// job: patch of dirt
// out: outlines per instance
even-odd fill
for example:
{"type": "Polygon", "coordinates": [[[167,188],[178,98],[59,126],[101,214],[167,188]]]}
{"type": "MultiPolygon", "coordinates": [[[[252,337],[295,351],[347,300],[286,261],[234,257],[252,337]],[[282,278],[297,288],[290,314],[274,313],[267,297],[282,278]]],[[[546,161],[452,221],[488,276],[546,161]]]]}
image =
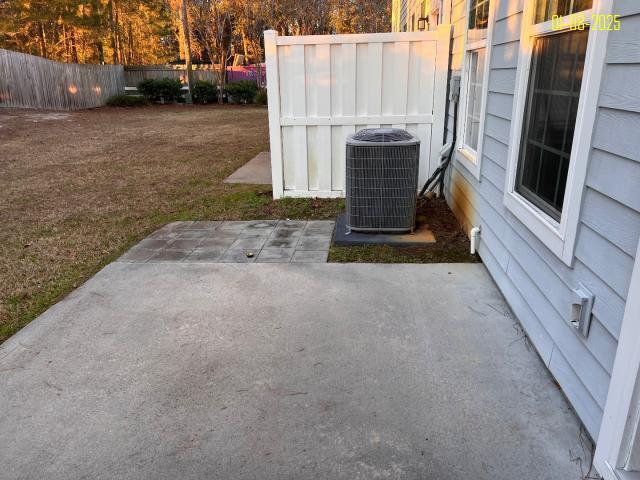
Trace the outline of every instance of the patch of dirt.
{"type": "Polygon", "coordinates": [[[440,198],[436,198],[429,200],[422,198],[417,203],[416,223],[419,225],[426,224],[434,233],[436,237],[436,244],[440,243],[451,248],[463,248],[470,251],[470,241],[444,199],[440,198]]]}

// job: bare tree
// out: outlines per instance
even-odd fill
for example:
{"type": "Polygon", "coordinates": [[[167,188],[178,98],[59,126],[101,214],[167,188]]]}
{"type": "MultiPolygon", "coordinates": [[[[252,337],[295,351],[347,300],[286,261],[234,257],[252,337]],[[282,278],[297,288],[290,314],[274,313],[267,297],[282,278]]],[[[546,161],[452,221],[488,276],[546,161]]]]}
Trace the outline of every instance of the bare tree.
{"type": "Polygon", "coordinates": [[[226,83],[226,69],[232,49],[232,3],[228,0],[193,0],[193,4],[197,6],[194,10],[194,25],[199,33],[198,37],[209,58],[218,64],[217,72],[218,82],[218,102],[223,104],[223,96],[226,83]]]}
{"type": "MultiPolygon", "coordinates": [[[[388,31],[390,27],[390,0],[0,0],[0,47],[43,56],[56,60],[85,63],[138,63],[145,64],[164,63],[181,57],[188,67],[196,61],[210,61],[225,67],[232,52],[243,53],[247,62],[258,62],[262,60],[262,34],[265,29],[276,29],[283,35],[291,35],[388,31]]],[[[220,86],[225,86],[224,70],[220,70],[220,86]]],[[[187,72],[188,85],[192,87],[192,74],[187,72]]]]}
{"type": "Polygon", "coordinates": [[[261,38],[264,30],[266,30],[264,18],[262,17],[261,2],[254,0],[234,0],[232,3],[233,31],[235,35],[241,42],[242,50],[245,60],[249,63],[259,62],[262,58],[261,38]]]}
{"type": "Polygon", "coordinates": [[[391,25],[391,3],[387,0],[370,0],[366,1],[352,0],[333,0],[333,8],[331,14],[331,22],[336,33],[369,33],[386,32],[390,31],[391,25]]]}

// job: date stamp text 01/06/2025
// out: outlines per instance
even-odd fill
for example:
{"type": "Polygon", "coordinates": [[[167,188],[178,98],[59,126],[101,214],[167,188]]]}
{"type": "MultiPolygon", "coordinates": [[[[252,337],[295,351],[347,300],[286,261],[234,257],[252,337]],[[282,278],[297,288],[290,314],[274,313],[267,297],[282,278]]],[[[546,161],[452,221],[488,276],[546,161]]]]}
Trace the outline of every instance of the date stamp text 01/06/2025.
{"type": "Polygon", "coordinates": [[[577,14],[566,17],[561,15],[552,15],[552,30],[559,30],[564,29],[568,26],[570,30],[583,30],[586,28],[601,30],[618,31],[621,27],[620,15],[616,14],[592,14],[589,22],[584,14],[577,14]]]}

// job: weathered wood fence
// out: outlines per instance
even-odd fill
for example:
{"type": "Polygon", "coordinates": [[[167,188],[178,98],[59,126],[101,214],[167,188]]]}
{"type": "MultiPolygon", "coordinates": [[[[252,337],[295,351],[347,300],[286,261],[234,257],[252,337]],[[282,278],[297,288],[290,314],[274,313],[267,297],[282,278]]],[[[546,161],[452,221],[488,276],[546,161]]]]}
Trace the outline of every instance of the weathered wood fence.
{"type": "MultiPolygon", "coordinates": [[[[136,87],[142,81],[148,79],[175,78],[180,80],[186,84],[186,69],[184,65],[153,65],[149,66],[124,66],[125,85],[128,87],[136,87]]],[[[241,80],[246,80],[255,81],[259,87],[265,84],[266,71],[263,65],[250,66],[227,66],[227,81],[231,83],[241,80]]],[[[208,81],[213,83],[217,83],[220,69],[220,65],[193,65],[193,71],[194,81],[208,81]]]]}
{"type": "MultiPolygon", "coordinates": [[[[129,87],[135,87],[144,80],[151,79],[159,79],[166,78],[179,79],[182,83],[186,83],[186,68],[182,65],[146,65],[144,66],[125,66],[124,71],[125,85],[129,87]]],[[[214,65],[193,65],[193,75],[195,81],[203,80],[212,82],[216,82],[218,73],[214,65]]]]}
{"type": "Polygon", "coordinates": [[[124,74],[122,66],[69,64],[61,63],[26,54],[0,49],[0,107],[12,107],[35,108],[58,110],[71,110],[103,106],[110,97],[124,92],[124,74]]]}

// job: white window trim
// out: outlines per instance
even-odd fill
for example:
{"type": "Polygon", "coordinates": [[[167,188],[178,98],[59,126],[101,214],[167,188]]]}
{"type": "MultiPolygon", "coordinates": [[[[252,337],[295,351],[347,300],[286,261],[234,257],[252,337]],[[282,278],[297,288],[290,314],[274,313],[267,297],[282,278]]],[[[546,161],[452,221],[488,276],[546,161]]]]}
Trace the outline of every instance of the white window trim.
{"type": "Polygon", "coordinates": [[[568,30],[571,20],[575,21],[581,13],[587,22],[591,22],[591,13],[606,14],[611,12],[611,0],[594,0],[594,8],[566,17],[562,30],[552,30],[550,21],[543,24],[533,25],[536,1],[526,1],[523,13],[516,80],[515,98],[512,116],[504,194],[504,205],[553,252],[567,265],[572,266],[574,249],[591,144],[591,138],[596,116],[599,91],[604,68],[608,31],[602,30],[590,29],[584,69],[564,200],[560,223],[552,218],[515,191],[515,183],[532,54],[534,37],[568,30]]]}
{"type": "Polygon", "coordinates": [[[466,0],[464,47],[461,77],[462,81],[460,91],[456,149],[456,159],[470,171],[476,179],[480,180],[480,170],[482,158],[483,143],[486,115],[486,106],[487,102],[492,45],[492,38],[494,23],[495,5],[498,0],[490,0],[489,7],[487,34],[486,39],[468,43],[469,17],[469,8],[472,0],[466,0]],[[485,62],[483,76],[483,86],[481,94],[480,124],[478,135],[478,145],[476,151],[464,143],[466,126],[467,102],[470,74],[469,65],[471,57],[469,52],[485,48],[485,62]]]}

